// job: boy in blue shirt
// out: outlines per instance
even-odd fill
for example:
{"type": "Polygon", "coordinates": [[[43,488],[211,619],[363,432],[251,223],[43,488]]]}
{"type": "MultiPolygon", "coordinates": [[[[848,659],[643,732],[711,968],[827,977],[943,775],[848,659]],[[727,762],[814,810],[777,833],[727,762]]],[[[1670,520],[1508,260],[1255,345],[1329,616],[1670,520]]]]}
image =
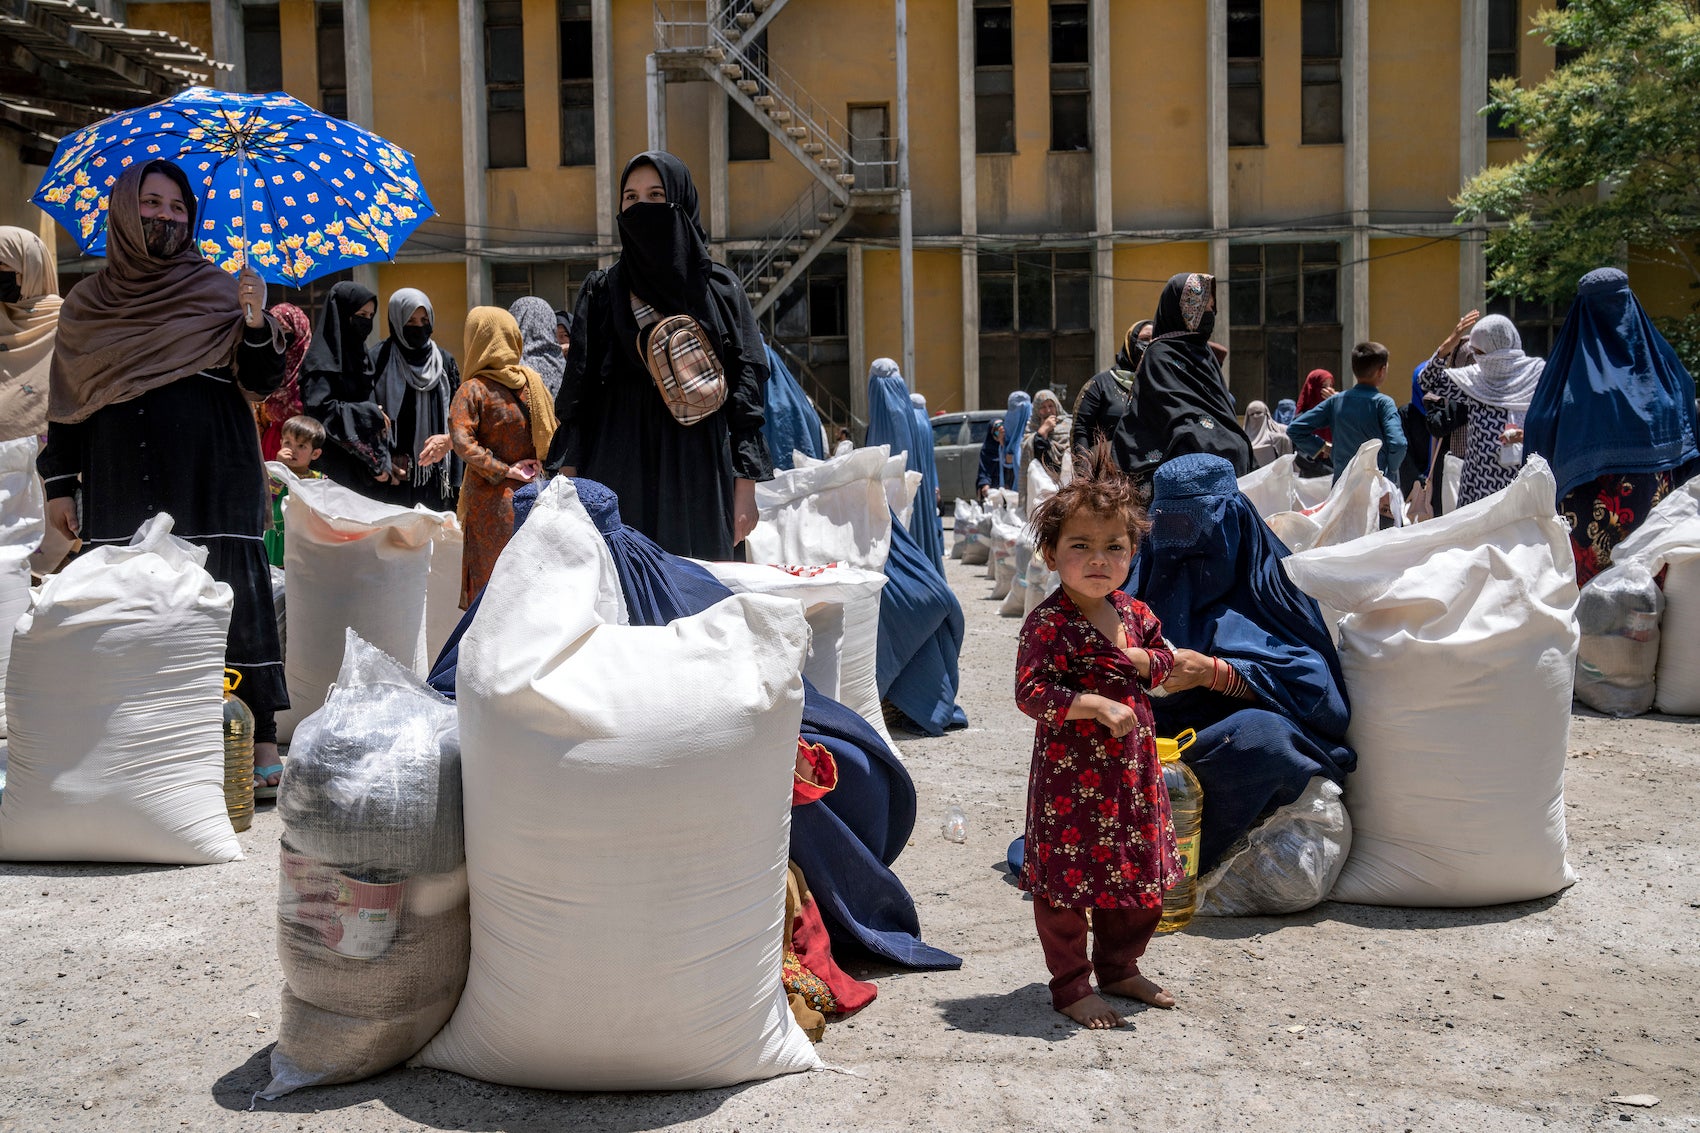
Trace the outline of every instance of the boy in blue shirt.
{"type": "Polygon", "coordinates": [[[1361,342],[1352,349],[1352,370],[1357,383],[1350,389],[1322,401],[1288,425],[1287,432],[1297,451],[1313,458],[1323,446],[1318,430],[1333,429],[1334,467],[1335,482],[1363,443],[1372,439],[1383,442],[1377,463],[1383,475],[1395,481],[1407,448],[1407,440],[1398,419],[1397,405],[1390,397],[1378,391],[1386,377],[1390,355],[1386,347],[1376,342],[1361,342]]]}

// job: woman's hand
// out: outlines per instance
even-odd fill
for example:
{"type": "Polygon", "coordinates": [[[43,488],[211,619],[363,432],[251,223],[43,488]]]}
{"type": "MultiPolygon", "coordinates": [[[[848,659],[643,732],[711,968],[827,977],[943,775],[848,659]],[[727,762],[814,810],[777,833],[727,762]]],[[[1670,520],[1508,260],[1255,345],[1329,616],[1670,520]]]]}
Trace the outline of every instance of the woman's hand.
{"type": "Polygon", "coordinates": [[[77,541],[79,528],[76,503],[74,497],[59,497],[47,501],[45,515],[48,526],[70,541],[77,541]]]}
{"type": "Polygon", "coordinates": [[[1524,432],[1522,428],[1515,426],[1507,425],[1500,436],[1500,442],[1502,446],[1524,443],[1524,432]]]}
{"type": "Polygon", "coordinates": [[[735,480],[734,507],[734,545],[744,542],[758,524],[759,516],[755,500],[755,482],[740,478],[735,480]]]}
{"type": "Polygon", "coordinates": [[[1436,352],[1437,356],[1448,355],[1464,340],[1481,316],[1479,310],[1473,308],[1461,318],[1450,335],[1436,352]]]}
{"type": "Polygon", "coordinates": [[[265,318],[266,285],[259,275],[249,267],[244,267],[238,277],[238,300],[244,311],[244,320],[247,326],[254,328],[263,325],[265,318]]]}
{"type": "Polygon", "coordinates": [[[1169,676],[1160,686],[1165,692],[1172,693],[1199,687],[1208,687],[1216,673],[1213,658],[1193,650],[1181,648],[1174,651],[1174,664],[1169,676]]]}
{"type": "Polygon", "coordinates": [[[419,466],[424,467],[429,467],[443,460],[449,453],[451,449],[450,437],[446,434],[439,434],[428,437],[419,457],[419,466]]]}
{"type": "Polygon", "coordinates": [[[523,483],[530,483],[541,471],[541,463],[535,459],[526,459],[509,466],[506,477],[523,483]]]}
{"type": "Polygon", "coordinates": [[[1096,710],[1095,719],[1108,730],[1113,738],[1121,738],[1129,734],[1137,724],[1137,717],[1133,709],[1125,703],[1105,697],[1100,697],[1096,710]]]}

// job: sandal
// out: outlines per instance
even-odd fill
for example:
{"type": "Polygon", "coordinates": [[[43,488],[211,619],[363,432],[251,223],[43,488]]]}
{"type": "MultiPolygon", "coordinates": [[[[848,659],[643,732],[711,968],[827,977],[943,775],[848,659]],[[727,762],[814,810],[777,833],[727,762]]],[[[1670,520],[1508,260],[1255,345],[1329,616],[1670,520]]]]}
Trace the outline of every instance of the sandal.
{"type": "Polygon", "coordinates": [[[254,790],[254,797],[257,801],[262,800],[275,800],[278,794],[279,784],[268,784],[264,781],[274,774],[281,775],[284,769],[284,764],[280,762],[266,767],[255,767],[254,772],[255,779],[254,790]]]}

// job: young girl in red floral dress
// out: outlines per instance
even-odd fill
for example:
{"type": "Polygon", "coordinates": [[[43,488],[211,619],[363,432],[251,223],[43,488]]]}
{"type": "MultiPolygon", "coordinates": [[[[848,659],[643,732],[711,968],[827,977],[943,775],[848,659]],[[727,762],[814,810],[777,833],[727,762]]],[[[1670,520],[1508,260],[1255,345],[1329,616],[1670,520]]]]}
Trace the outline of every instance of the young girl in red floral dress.
{"type": "Polygon", "coordinates": [[[1019,639],[1016,693],[1019,708],[1037,721],[1031,767],[1022,884],[1032,895],[1037,930],[1049,969],[1053,1007],[1086,1028],[1120,1027],[1126,1020],[1091,987],[1095,972],[1100,992],[1167,1008],[1175,998],[1139,973],[1138,964],[1160,918],[1164,891],[1182,878],[1167,795],[1154,745],[1154,726],[1147,691],[1165,681],[1174,664],[1157,619],[1143,603],[1121,592],[1139,536],[1149,525],[1132,489],[1103,447],[1076,469],[1074,479],[1037,510],[1032,519],[1038,549],[1062,585],[1027,617],[1019,639]],[[1088,960],[1089,928],[1095,940],[1088,960]]]}

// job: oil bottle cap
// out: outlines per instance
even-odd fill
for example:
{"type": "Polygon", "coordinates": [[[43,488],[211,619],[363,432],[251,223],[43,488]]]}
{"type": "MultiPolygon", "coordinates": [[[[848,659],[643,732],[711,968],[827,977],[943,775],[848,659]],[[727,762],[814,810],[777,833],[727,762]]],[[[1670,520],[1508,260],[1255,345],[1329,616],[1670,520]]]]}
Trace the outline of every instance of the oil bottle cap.
{"type": "Polygon", "coordinates": [[[1154,743],[1161,763],[1169,763],[1177,761],[1181,753],[1193,744],[1197,737],[1195,730],[1190,728],[1183,731],[1173,738],[1157,738],[1154,743]]]}
{"type": "Polygon", "coordinates": [[[242,676],[239,671],[229,668],[224,668],[223,691],[227,696],[233,693],[241,682],[242,676]]]}

